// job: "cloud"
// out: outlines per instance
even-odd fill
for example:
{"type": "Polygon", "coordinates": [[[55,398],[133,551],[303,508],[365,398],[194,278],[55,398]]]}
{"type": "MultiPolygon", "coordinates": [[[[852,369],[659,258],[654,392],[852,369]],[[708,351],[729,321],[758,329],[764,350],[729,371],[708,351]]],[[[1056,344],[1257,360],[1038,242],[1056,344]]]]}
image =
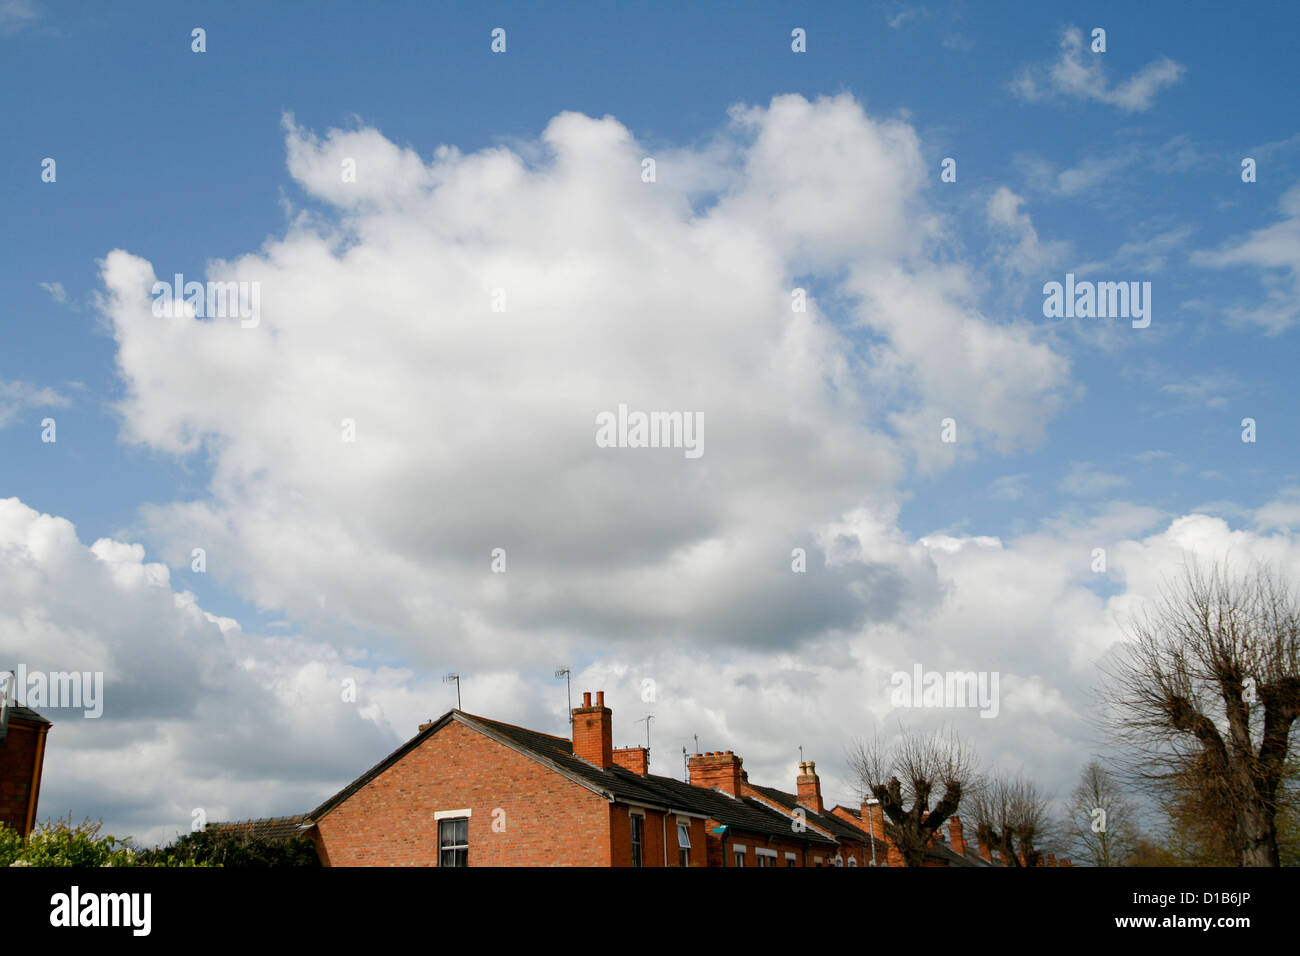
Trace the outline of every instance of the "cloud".
{"type": "Polygon", "coordinates": [[[1086,263],[1077,267],[1076,273],[1082,275],[1095,274],[1110,270],[1130,269],[1145,274],[1160,272],[1164,269],[1171,254],[1185,244],[1194,231],[1194,227],[1179,227],[1162,232],[1140,240],[1124,242],[1112,255],[1104,260],[1086,263]]]}
{"type": "Polygon", "coordinates": [[[346,660],[334,649],[300,638],[267,639],[244,633],[235,621],[204,612],[191,592],[174,589],[167,566],[146,562],[143,546],[105,538],[86,546],[68,520],[39,513],[14,498],[0,500],[0,667],[35,672],[78,671],[102,674],[102,716],[87,719],[84,709],[38,707],[52,722],[41,791],[41,817],[103,815],[114,833],[152,843],[188,830],[195,807],[214,820],[252,813],[302,811],[403,737],[389,721],[396,713],[401,732],[413,731],[420,698],[432,700],[429,684],[403,672],[346,660]],[[343,679],[357,682],[356,704],[344,701],[343,679]]]}
{"type": "Polygon", "coordinates": [[[1213,268],[1246,267],[1264,270],[1263,279],[1267,292],[1265,303],[1257,305],[1234,305],[1227,312],[1234,321],[1258,324],[1270,335],[1277,335],[1294,325],[1300,316],[1300,183],[1288,188],[1280,200],[1281,221],[1253,232],[1243,239],[1227,242],[1216,251],[1199,251],[1192,254],[1192,264],[1213,268]]]}
{"type": "Polygon", "coordinates": [[[870,119],[852,99],[779,96],[767,107],[733,109],[727,133],[737,148],[707,151],[725,166],[688,179],[728,183],[710,202],[691,201],[663,169],[654,184],[641,181],[642,148],[618,121],[565,113],[550,121],[534,150],[437,151],[429,163],[371,130],[333,131],[321,138],[286,124],[290,173],[329,213],[303,219],[263,251],[213,265],[209,278],[260,282],[261,324],[153,317],[149,304],[154,265],[121,250],[104,259],[105,308],[119,347],[124,438],[182,458],[205,450],[213,464],[206,496],[146,507],[143,518],[168,559],[184,565],[194,541],[223,556],[211,572],[261,606],[276,607],[341,642],[362,635],[428,665],[454,654],[466,665],[505,658],[540,666],[561,649],[686,638],[700,646],[786,647],[898,613],[929,586],[869,555],[800,581],[788,570],[793,547],[824,565],[823,533],[862,509],[885,521],[909,455],[942,468],[939,418],[960,411],[963,449],[1032,445],[1069,391],[1068,364],[1024,327],[980,314],[967,271],[926,257],[940,224],[921,199],[925,162],[910,126],[870,119]],[[596,447],[595,416],[624,402],[632,409],[701,412],[707,453],[695,462],[676,452],[596,447]],[[791,289],[813,278],[850,306],[830,315],[814,296],[807,312],[791,311],[791,289]],[[865,357],[849,342],[860,326],[873,329],[879,348],[865,357]],[[505,549],[507,573],[490,572],[493,549],[505,549]],[[340,177],[344,159],[356,160],[357,182],[340,177]],[[356,442],[342,441],[342,420],[355,420],[356,442]],[[495,289],[506,294],[506,311],[492,311],[495,289]]]}
{"type": "Polygon", "coordinates": [[[986,204],[987,223],[1003,238],[1001,260],[1007,270],[1021,277],[1042,273],[1068,253],[1069,244],[1063,241],[1041,242],[1029,215],[1020,210],[1025,200],[1005,186],[1000,186],[986,204]]]}
{"type": "Polygon", "coordinates": [[[989,497],[997,500],[1014,501],[1022,499],[1028,492],[1027,480],[1031,476],[1027,473],[1000,476],[989,485],[988,492],[989,497]]]}
{"type": "Polygon", "coordinates": [[[1080,497],[1096,497],[1129,484],[1128,479],[1122,476],[1103,472],[1091,463],[1072,462],[1068,473],[1057,484],[1058,490],[1064,494],[1080,497]]]}
{"type": "Polygon", "coordinates": [[[0,0],[0,36],[7,36],[12,35],[35,23],[40,17],[40,12],[32,0],[0,0]]]}
{"type": "MultiPolygon", "coordinates": [[[[936,534],[909,542],[893,525],[862,511],[827,530],[820,543],[830,568],[869,559],[922,586],[907,611],[851,630],[827,632],[797,648],[738,647],[708,652],[686,641],[615,647],[574,668],[574,689],[603,689],[613,710],[616,746],[643,740],[636,719],[653,710],[651,770],[677,776],[682,746],[736,750],[758,783],[791,786],[798,743],[818,762],[828,800],[853,804],[858,799],[842,755],[856,737],[951,725],[971,741],[988,767],[1032,766],[1045,788],[1067,791],[1094,745],[1085,720],[1098,663],[1123,637],[1120,624],[1151,599],[1188,554],[1271,560],[1289,577],[1300,571],[1300,542],[1288,535],[1231,530],[1222,519],[1194,514],[1168,520],[1152,510],[1112,504],[1082,519],[1056,519],[1017,539],[936,534]],[[982,719],[975,710],[894,708],[890,699],[891,674],[923,669],[998,672],[1001,692],[997,719],[982,719]],[[1105,576],[1090,570],[1095,547],[1108,550],[1105,576]]],[[[309,635],[260,636],[208,611],[139,545],[110,538],[83,545],[71,523],[9,499],[0,502],[0,664],[36,671],[103,671],[105,711],[99,720],[55,709],[42,791],[42,816],[104,817],[109,831],[153,844],[187,830],[197,807],[212,821],[309,810],[415,733],[416,724],[453,706],[454,693],[427,670],[393,666],[370,652],[337,649],[309,635]],[[349,680],[357,701],[345,699],[349,680]]],[[[558,653],[532,663],[510,660],[462,671],[466,710],[554,733],[566,734],[564,685],[550,678],[558,653]]],[[[825,570],[810,565],[807,581],[825,570]]]]}
{"type": "Polygon", "coordinates": [[[29,408],[68,407],[71,403],[69,399],[49,387],[38,387],[26,382],[0,380],[0,429],[10,425],[29,408]]]}
{"type": "Polygon", "coordinates": [[[1300,531],[1300,486],[1289,486],[1282,489],[1276,498],[1255,510],[1254,515],[1257,529],[1264,530],[1278,529],[1286,531],[1300,531]]]}
{"type": "Polygon", "coordinates": [[[1030,102],[1058,99],[1090,100],[1112,106],[1124,112],[1144,112],[1152,106],[1157,93],[1180,82],[1186,71],[1184,67],[1166,56],[1162,56],[1148,64],[1126,81],[1113,86],[1105,71],[1102,60],[1109,54],[1091,52],[1090,45],[1079,28],[1072,26],[1064,30],[1060,43],[1061,55],[1054,63],[1025,67],[1009,86],[1014,94],[1030,102]]]}
{"type": "Polygon", "coordinates": [[[920,22],[931,15],[927,7],[903,3],[896,0],[889,0],[878,5],[884,15],[890,28],[897,30],[910,23],[920,22]]]}
{"type": "Polygon", "coordinates": [[[39,282],[39,286],[47,292],[55,303],[62,304],[67,301],[67,293],[61,283],[55,282],[51,283],[47,282],[39,282]]]}
{"type": "Polygon", "coordinates": [[[1220,372],[1212,375],[1202,375],[1185,382],[1164,384],[1160,391],[1185,400],[1188,404],[1208,408],[1220,408],[1228,403],[1228,393],[1239,390],[1240,386],[1233,374],[1220,372]]]}

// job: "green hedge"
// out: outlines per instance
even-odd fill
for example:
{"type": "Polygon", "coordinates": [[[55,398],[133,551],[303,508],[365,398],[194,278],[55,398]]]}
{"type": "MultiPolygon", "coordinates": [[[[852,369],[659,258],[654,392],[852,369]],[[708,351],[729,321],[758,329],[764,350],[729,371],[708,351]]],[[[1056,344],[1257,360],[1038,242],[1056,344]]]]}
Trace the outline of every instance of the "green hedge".
{"type": "Polygon", "coordinates": [[[205,865],[233,867],[321,866],[313,841],[307,837],[274,838],[252,837],[227,830],[203,830],[184,835],[168,847],[142,851],[137,855],[141,865],[205,865]],[[173,858],[181,862],[174,864],[156,863],[152,861],[173,858]]]}
{"type": "Polygon", "coordinates": [[[0,825],[0,866],[81,867],[126,866],[166,867],[253,867],[320,866],[314,843],[307,837],[279,838],[255,838],[225,830],[189,833],[165,847],[143,849],[111,835],[101,835],[102,822],[85,821],[74,826],[69,819],[40,823],[24,841],[16,830],[0,825]]]}

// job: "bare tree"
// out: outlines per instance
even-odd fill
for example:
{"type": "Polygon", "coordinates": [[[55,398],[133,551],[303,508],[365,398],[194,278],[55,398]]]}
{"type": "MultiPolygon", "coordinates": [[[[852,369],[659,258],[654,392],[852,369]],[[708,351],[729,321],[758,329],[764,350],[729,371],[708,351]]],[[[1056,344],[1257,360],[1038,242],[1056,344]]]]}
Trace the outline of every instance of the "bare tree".
{"type": "Polygon", "coordinates": [[[1100,867],[1125,866],[1137,841],[1136,815],[1135,808],[1114,777],[1104,769],[1099,761],[1093,760],[1084,769],[1069,806],[1065,829],[1072,846],[1072,853],[1079,859],[1100,867]]]}
{"type": "Polygon", "coordinates": [[[924,866],[927,848],[932,844],[935,831],[959,808],[964,791],[975,777],[975,761],[971,751],[953,731],[926,736],[905,732],[888,745],[878,737],[867,743],[859,741],[849,756],[849,764],[863,793],[873,796],[895,828],[897,845],[906,866],[924,866]],[[932,809],[930,803],[935,787],[942,787],[942,795],[932,809]]]}
{"type": "Polygon", "coordinates": [[[1132,782],[1157,791],[1183,787],[1198,806],[1215,809],[1243,866],[1279,866],[1276,819],[1291,727],[1300,712],[1300,609],[1285,582],[1266,565],[1256,565],[1238,579],[1217,561],[1208,570],[1189,562],[1175,585],[1166,587],[1155,605],[1126,628],[1131,640],[1114,660],[1104,666],[1109,727],[1126,754],[1126,774],[1132,782]]]}
{"type": "Polygon", "coordinates": [[[1012,778],[999,774],[981,783],[976,789],[973,800],[977,836],[982,846],[998,850],[1004,865],[1010,867],[1033,867],[1040,864],[1042,853],[1037,845],[1053,835],[1047,800],[1033,783],[1020,776],[1012,778]]]}

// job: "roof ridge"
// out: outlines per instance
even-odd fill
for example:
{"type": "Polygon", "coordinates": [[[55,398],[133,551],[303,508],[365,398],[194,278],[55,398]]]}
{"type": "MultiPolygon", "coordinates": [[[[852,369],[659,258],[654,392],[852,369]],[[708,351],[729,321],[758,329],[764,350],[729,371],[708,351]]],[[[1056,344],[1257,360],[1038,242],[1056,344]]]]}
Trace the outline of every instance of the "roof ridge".
{"type": "Polygon", "coordinates": [[[527,727],[469,713],[456,709],[454,713],[490,724],[511,728],[546,737],[572,746],[572,741],[568,738],[562,737],[527,727]]]}

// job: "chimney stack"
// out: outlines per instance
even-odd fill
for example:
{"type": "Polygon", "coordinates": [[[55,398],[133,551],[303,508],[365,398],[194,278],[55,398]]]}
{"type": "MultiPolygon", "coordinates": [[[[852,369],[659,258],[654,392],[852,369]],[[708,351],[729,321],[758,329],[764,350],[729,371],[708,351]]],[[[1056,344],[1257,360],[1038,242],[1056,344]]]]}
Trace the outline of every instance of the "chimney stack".
{"type": "Polygon", "coordinates": [[[876,798],[868,798],[863,802],[861,815],[865,826],[872,837],[886,847],[886,855],[884,865],[892,867],[904,866],[904,862],[901,852],[885,830],[885,816],[883,808],[876,798]]]}
{"type": "Polygon", "coordinates": [[[688,762],[689,781],[691,785],[708,788],[716,788],[736,797],[740,796],[744,775],[742,760],[731,751],[724,752],[710,752],[692,755],[688,762]]]}
{"type": "Polygon", "coordinates": [[[593,764],[602,769],[608,769],[613,765],[612,730],[612,711],[604,705],[604,691],[598,691],[593,706],[590,692],[583,692],[583,706],[573,709],[573,756],[593,764]]]}
{"type": "Polygon", "coordinates": [[[964,838],[964,833],[962,824],[958,816],[955,814],[949,818],[949,828],[950,845],[952,850],[962,856],[967,855],[967,847],[964,838]]]}
{"type": "Polygon", "coordinates": [[[646,776],[648,772],[648,759],[649,751],[646,747],[637,747],[618,748],[612,752],[612,759],[615,764],[641,776],[646,776]]]}
{"type": "Polygon", "coordinates": [[[797,779],[797,786],[798,802],[803,806],[819,814],[824,813],[824,806],[820,788],[819,778],[815,771],[815,762],[808,761],[799,764],[800,773],[797,779]]]}

